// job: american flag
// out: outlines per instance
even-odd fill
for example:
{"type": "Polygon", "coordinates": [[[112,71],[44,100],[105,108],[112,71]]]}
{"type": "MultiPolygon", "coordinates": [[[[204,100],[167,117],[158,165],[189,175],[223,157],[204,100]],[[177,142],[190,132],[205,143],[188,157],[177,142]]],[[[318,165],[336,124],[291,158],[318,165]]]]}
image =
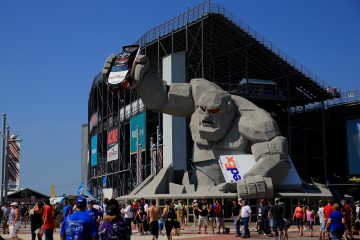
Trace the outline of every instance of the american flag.
{"type": "Polygon", "coordinates": [[[18,186],[19,185],[20,165],[20,142],[10,138],[10,139],[8,142],[8,170],[9,180],[13,182],[14,182],[14,184],[18,186]]]}
{"type": "Polygon", "coordinates": [[[152,172],[150,173],[155,174],[158,172],[157,169],[157,160],[156,149],[156,145],[154,144],[152,145],[151,160],[151,170],[152,172]]]}

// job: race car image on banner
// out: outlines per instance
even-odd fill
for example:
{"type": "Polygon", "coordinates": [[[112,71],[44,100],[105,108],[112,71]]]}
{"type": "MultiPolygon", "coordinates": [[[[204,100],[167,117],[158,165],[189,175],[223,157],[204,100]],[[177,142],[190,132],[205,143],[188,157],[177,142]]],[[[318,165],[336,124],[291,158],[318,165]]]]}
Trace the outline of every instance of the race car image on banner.
{"type": "Polygon", "coordinates": [[[123,51],[114,58],[112,64],[110,72],[107,81],[108,86],[112,89],[118,90],[127,88],[129,84],[132,72],[134,69],[136,56],[140,53],[140,47],[137,45],[131,45],[129,46],[125,46],[123,47],[123,51]]]}

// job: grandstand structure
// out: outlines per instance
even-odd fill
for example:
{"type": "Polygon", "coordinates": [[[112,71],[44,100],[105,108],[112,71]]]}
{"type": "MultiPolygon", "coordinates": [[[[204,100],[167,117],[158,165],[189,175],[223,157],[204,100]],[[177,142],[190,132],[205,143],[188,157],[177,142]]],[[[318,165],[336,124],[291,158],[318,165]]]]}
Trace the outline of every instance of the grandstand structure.
{"type": "MultiPolygon", "coordinates": [[[[334,122],[328,118],[331,110],[337,108],[326,105],[333,99],[341,96],[337,93],[328,92],[328,84],[291,58],[258,33],[219,4],[208,1],[201,4],[148,31],[135,42],[142,47],[142,53],[148,55],[150,62],[150,70],[162,78],[162,57],[178,52],[186,52],[186,81],[188,82],[193,78],[204,78],[216,83],[231,94],[240,95],[250,100],[270,113],[279,125],[282,135],[288,138],[290,155],[302,178],[324,182],[329,181],[329,156],[327,144],[327,122],[334,122]],[[315,104],[320,108],[310,108],[315,104]]],[[[109,91],[100,73],[93,81],[88,100],[88,117],[89,125],[96,114],[96,126],[89,128],[89,147],[92,136],[98,136],[97,153],[98,163],[95,167],[89,164],[88,175],[88,187],[96,197],[103,187],[114,188],[114,196],[121,196],[129,193],[136,185],[136,160],[129,150],[130,133],[129,129],[130,119],[141,112],[146,112],[146,149],[141,153],[143,180],[151,173],[152,154],[154,142],[158,142],[157,146],[161,145],[162,114],[147,111],[136,92],[128,90],[116,93],[109,91]],[[106,158],[107,146],[106,142],[108,130],[117,128],[119,132],[119,156],[117,160],[108,162],[106,158]],[[107,181],[104,186],[103,179],[106,175],[107,181]]],[[[187,131],[187,160],[190,168],[192,156],[192,138],[187,131]]],[[[154,156],[159,157],[159,153],[154,156]]]]}

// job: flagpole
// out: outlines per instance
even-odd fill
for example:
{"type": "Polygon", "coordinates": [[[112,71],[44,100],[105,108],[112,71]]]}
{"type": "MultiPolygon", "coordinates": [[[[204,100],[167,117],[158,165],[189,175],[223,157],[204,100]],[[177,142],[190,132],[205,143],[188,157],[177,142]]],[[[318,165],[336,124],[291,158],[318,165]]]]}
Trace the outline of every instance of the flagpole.
{"type": "Polygon", "coordinates": [[[4,170],[5,162],[5,154],[6,148],[5,150],[6,144],[6,113],[3,113],[3,127],[2,136],[3,140],[2,149],[2,168],[1,185],[1,194],[0,198],[1,204],[4,204],[4,180],[5,168],[4,170]]]}

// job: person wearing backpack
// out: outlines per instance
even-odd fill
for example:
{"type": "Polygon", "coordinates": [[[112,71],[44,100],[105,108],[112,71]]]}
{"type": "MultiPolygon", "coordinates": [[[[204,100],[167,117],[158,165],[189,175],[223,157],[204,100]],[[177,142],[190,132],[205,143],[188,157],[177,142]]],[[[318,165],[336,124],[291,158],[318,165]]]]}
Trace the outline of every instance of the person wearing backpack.
{"type": "Polygon", "coordinates": [[[223,231],[221,232],[225,233],[225,228],[224,219],[223,208],[219,200],[216,200],[215,207],[216,222],[217,228],[218,229],[217,234],[219,234],[221,233],[220,230],[222,226],[223,231]]]}
{"type": "Polygon", "coordinates": [[[176,213],[174,208],[170,200],[166,200],[165,203],[165,207],[163,211],[163,217],[165,221],[165,227],[167,239],[170,240],[172,237],[172,230],[174,226],[174,221],[176,218],[176,213]]]}

